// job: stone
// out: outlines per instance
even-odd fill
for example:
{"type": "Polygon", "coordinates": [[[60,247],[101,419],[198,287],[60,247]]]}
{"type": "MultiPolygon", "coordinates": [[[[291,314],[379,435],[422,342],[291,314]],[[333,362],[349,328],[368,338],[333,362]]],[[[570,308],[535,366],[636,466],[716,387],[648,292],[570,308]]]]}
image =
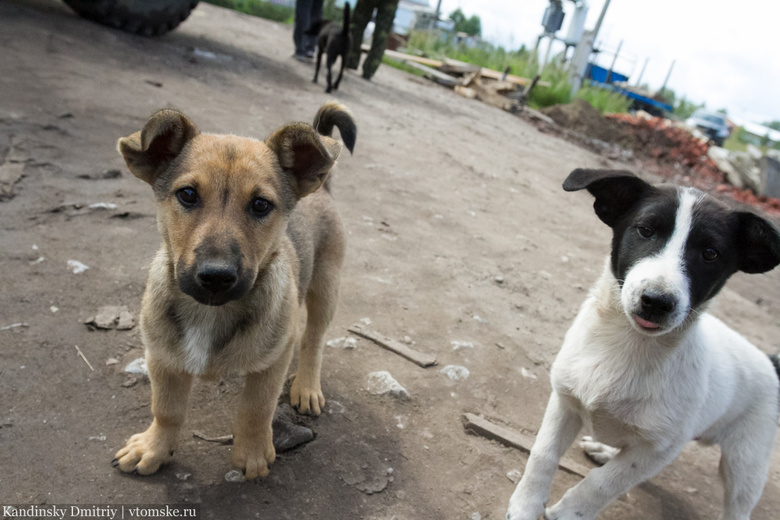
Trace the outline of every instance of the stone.
{"type": "Polygon", "coordinates": [[[376,395],[384,395],[388,394],[396,398],[403,400],[408,400],[411,398],[409,392],[393,378],[389,372],[385,371],[376,371],[368,374],[367,381],[367,388],[370,393],[376,395]]]}
{"type": "Polygon", "coordinates": [[[141,357],[134,360],[127,364],[124,369],[124,372],[132,374],[136,374],[143,375],[148,377],[149,373],[147,365],[145,358],[141,357]]]}
{"type": "Polygon", "coordinates": [[[459,381],[466,380],[469,376],[470,373],[467,367],[462,366],[454,365],[447,365],[439,371],[453,381],[459,381]]]}
{"type": "Polygon", "coordinates": [[[517,484],[520,480],[522,477],[522,472],[516,469],[513,469],[506,473],[507,478],[512,482],[512,483],[517,484]]]}
{"type": "Polygon", "coordinates": [[[309,428],[295,423],[296,413],[288,403],[279,405],[275,413],[272,425],[273,433],[273,443],[277,453],[280,453],[291,450],[314,439],[314,432],[309,428]]]}

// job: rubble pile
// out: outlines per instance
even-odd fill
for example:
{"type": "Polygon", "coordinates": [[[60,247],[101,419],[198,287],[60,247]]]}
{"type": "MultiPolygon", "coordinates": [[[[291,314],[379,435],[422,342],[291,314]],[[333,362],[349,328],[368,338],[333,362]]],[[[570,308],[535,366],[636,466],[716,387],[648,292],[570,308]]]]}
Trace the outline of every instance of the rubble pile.
{"type": "Polygon", "coordinates": [[[726,194],[739,202],[761,207],[764,211],[774,214],[780,214],[780,199],[756,194],[757,188],[753,183],[744,183],[741,177],[735,176],[731,169],[719,167],[713,159],[708,142],[695,136],[683,126],[666,119],[639,113],[638,115],[622,114],[607,114],[607,119],[621,123],[623,132],[632,134],[637,139],[638,147],[633,149],[637,157],[647,157],[655,160],[659,165],[672,167],[662,169],[658,172],[705,190],[726,194]],[[679,172],[681,168],[685,174],[680,178],[679,172]]]}
{"type": "Polygon", "coordinates": [[[606,118],[620,123],[621,131],[633,135],[636,139],[637,146],[633,149],[638,156],[647,156],[656,160],[659,164],[677,168],[683,167],[691,170],[693,184],[704,189],[711,190],[726,181],[725,176],[707,154],[709,146],[706,141],[696,138],[686,129],[676,125],[667,119],[643,115],[619,114],[608,114],[606,118]]]}

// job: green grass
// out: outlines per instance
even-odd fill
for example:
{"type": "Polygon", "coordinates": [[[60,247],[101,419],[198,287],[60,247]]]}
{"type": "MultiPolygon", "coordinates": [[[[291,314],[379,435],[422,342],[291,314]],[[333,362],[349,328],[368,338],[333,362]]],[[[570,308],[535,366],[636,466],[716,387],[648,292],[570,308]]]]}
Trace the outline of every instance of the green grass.
{"type": "Polygon", "coordinates": [[[392,67],[416,76],[423,77],[425,73],[420,70],[410,66],[405,63],[392,59],[386,56],[383,56],[382,63],[392,67]]]}
{"type": "Polygon", "coordinates": [[[575,97],[583,99],[587,101],[597,110],[603,115],[607,113],[627,113],[631,103],[629,99],[622,95],[601,88],[590,86],[586,86],[579,89],[575,97]]]}
{"type": "Polygon", "coordinates": [[[728,150],[735,151],[747,151],[748,141],[745,137],[745,130],[741,127],[737,127],[732,133],[729,137],[724,143],[723,147],[728,150]]]}
{"type": "Polygon", "coordinates": [[[273,4],[259,0],[204,0],[205,2],[222,7],[224,7],[255,16],[291,25],[294,24],[294,8],[280,5],[273,4]]]}

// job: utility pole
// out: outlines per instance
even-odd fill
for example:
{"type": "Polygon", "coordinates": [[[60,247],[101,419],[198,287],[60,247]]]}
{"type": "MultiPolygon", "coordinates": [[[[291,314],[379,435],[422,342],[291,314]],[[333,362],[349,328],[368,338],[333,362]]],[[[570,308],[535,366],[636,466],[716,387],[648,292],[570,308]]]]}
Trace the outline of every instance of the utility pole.
{"type": "Polygon", "coordinates": [[[649,61],[649,57],[647,58],[646,58],[640,73],[636,82],[636,86],[638,87],[641,85],[641,81],[646,68],[649,61]]]}
{"type": "Polygon", "coordinates": [[[597,36],[608,8],[611,0],[606,0],[601,12],[599,18],[593,31],[594,43],[597,36]]]}
{"type": "Polygon", "coordinates": [[[605,82],[610,84],[610,80],[614,69],[615,64],[617,60],[622,47],[623,40],[621,40],[616,51],[612,62],[607,74],[605,82]]]}
{"type": "Polygon", "coordinates": [[[429,30],[435,29],[434,28],[440,17],[442,0],[438,0],[437,5],[433,19],[432,18],[429,28],[429,30]]]}
{"type": "Polygon", "coordinates": [[[569,80],[572,86],[571,91],[571,98],[575,95],[581,86],[588,63],[591,52],[592,53],[598,34],[611,0],[606,0],[593,31],[585,31],[585,33],[575,49],[574,57],[572,59],[569,80]]]}
{"type": "Polygon", "coordinates": [[[673,60],[669,70],[662,86],[660,90],[660,95],[664,96],[663,95],[665,89],[674,67],[677,60],[673,60]]]}

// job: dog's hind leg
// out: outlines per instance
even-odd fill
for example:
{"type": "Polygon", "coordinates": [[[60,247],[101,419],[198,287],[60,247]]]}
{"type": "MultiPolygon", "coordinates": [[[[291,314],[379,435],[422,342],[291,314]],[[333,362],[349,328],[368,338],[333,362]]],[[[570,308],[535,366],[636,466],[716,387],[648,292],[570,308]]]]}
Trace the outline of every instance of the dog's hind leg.
{"type": "Polygon", "coordinates": [[[318,47],[318,52],[316,60],[315,69],[315,74],[313,79],[313,83],[317,83],[318,79],[318,76],[320,68],[321,60],[324,52],[322,47],[320,44],[318,47]]]}
{"type": "Polygon", "coordinates": [[[336,60],[332,59],[331,60],[330,51],[327,56],[326,64],[327,74],[327,84],[326,93],[330,93],[332,90],[332,68],[335,61],[336,60]]]}
{"type": "Polygon", "coordinates": [[[189,394],[192,382],[192,376],[185,373],[173,371],[151,358],[148,362],[151,385],[151,407],[154,418],[152,424],[145,432],[133,435],[127,442],[125,447],[118,451],[112,464],[124,472],[135,471],[142,475],[154,474],[161,465],[170,461],[178,444],[179,431],[185,419],[189,394]]]}
{"type": "Polygon", "coordinates": [[[603,465],[615,457],[620,451],[620,449],[599,442],[588,436],[583,436],[583,437],[579,444],[589,458],[598,464],[603,465]]]}
{"type": "Polygon", "coordinates": [[[302,339],[297,371],[290,391],[292,404],[301,414],[319,415],[326,401],[321,389],[321,381],[320,376],[325,335],[328,327],[335,313],[338,297],[341,265],[344,253],[343,242],[333,238],[326,251],[321,252],[315,264],[312,280],[306,296],[307,318],[306,327],[302,339]]]}
{"type": "Polygon", "coordinates": [[[279,397],[283,388],[286,374],[293,355],[296,337],[294,333],[285,350],[276,362],[262,372],[247,374],[244,389],[240,399],[236,422],[233,429],[234,441],[232,460],[234,466],[240,468],[248,480],[266,476],[269,472],[268,466],[274,462],[276,455],[273,440],[272,421],[279,397]]]}
{"type": "Polygon", "coordinates": [[[724,507],[719,520],[748,520],[752,510],[760,499],[769,472],[770,456],[776,430],[774,413],[770,412],[760,418],[758,412],[743,420],[720,443],[722,454],[719,467],[724,489],[724,507]]]}
{"type": "Polygon", "coordinates": [[[342,79],[345,66],[346,58],[347,58],[346,53],[342,53],[340,63],[340,68],[339,73],[334,85],[334,89],[338,89],[340,83],[342,79]]]}

